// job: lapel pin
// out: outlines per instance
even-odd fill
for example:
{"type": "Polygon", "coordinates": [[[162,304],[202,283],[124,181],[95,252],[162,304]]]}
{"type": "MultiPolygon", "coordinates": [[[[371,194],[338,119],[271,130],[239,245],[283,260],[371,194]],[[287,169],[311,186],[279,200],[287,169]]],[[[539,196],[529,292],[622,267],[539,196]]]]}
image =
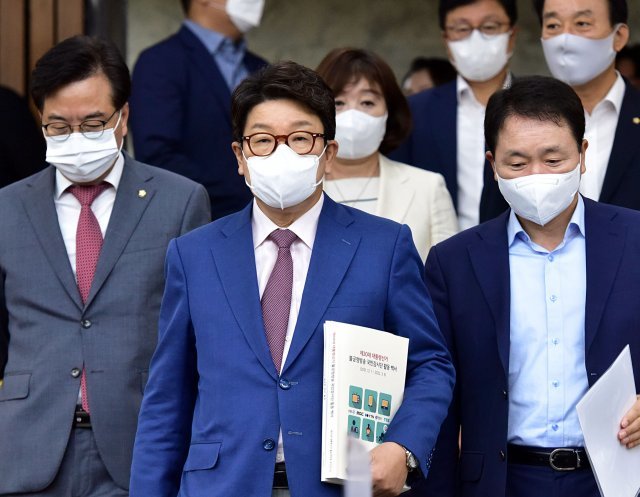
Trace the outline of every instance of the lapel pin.
{"type": "Polygon", "coordinates": [[[146,190],[142,189],[138,190],[138,197],[141,198],[145,198],[147,194],[146,190]]]}
{"type": "Polygon", "coordinates": [[[633,123],[637,125],[640,124],[640,117],[634,117],[633,119],[633,123]]]}

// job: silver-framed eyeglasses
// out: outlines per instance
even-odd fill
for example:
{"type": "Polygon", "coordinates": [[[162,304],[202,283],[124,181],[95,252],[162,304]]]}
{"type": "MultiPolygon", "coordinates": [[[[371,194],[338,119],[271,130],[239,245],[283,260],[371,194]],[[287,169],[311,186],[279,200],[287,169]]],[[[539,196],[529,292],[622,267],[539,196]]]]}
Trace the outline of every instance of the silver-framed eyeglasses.
{"type": "Polygon", "coordinates": [[[77,125],[73,125],[59,121],[49,123],[42,126],[46,136],[51,138],[56,141],[66,141],[72,133],[74,128],[78,128],[80,133],[87,138],[92,139],[97,139],[101,137],[108,123],[120,109],[116,109],[106,120],[92,119],[88,119],[77,125]]]}
{"type": "Polygon", "coordinates": [[[494,21],[487,21],[478,26],[474,26],[464,23],[449,25],[445,27],[446,38],[452,41],[459,41],[468,38],[474,30],[478,30],[481,35],[485,37],[489,37],[504,33],[506,31],[504,28],[509,26],[510,23],[494,21]]]}
{"type": "Polygon", "coordinates": [[[275,135],[266,132],[262,132],[242,137],[242,140],[246,142],[250,151],[253,155],[262,157],[271,155],[276,149],[278,145],[282,142],[289,146],[292,150],[300,155],[308,154],[314,149],[315,143],[317,138],[325,138],[324,133],[315,133],[307,131],[299,131],[292,132],[287,135],[275,135]]]}

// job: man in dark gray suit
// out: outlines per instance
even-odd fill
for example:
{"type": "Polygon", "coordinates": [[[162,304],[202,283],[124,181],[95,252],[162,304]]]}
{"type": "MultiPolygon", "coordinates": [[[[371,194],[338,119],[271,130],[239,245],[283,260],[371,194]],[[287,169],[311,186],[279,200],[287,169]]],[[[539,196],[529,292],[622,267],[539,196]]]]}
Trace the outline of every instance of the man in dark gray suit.
{"type": "Polygon", "coordinates": [[[0,496],[126,496],[137,417],[150,361],[156,342],[159,307],[164,286],[163,263],[169,240],[209,221],[209,199],[203,187],[183,177],[135,161],[120,151],[127,127],[130,74],[118,50],[110,43],[82,36],[67,39],[50,50],[37,63],[32,76],[32,96],[41,116],[50,168],[0,190],[0,344],[6,353],[3,384],[0,388],[0,496]]]}

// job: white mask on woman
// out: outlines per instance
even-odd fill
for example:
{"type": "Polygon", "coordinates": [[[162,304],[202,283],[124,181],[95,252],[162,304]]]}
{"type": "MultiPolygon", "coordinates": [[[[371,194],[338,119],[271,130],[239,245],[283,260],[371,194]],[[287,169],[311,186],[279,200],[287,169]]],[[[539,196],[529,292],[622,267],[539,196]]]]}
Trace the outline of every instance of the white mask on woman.
{"type": "Polygon", "coordinates": [[[474,29],[469,37],[461,40],[446,42],[452,55],[452,63],[460,74],[465,80],[481,82],[486,81],[496,76],[506,65],[512,54],[507,51],[511,32],[488,36],[481,34],[479,30],[474,29]]]}
{"type": "Polygon", "coordinates": [[[249,171],[251,184],[244,180],[256,197],[269,206],[275,208],[284,209],[299,204],[311,196],[322,181],[317,181],[316,177],[320,159],[326,150],[326,145],[319,157],[312,154],[302,155],[298,154],[285,144],[280,144],[272,154],[264,157],[258,156],[252,156],[248,158],[243,154],[249,171]]]}
{"type": "Polygon", "coordinates": [[[337,156],[338,158],[351,160],[364,158],[370,156],[378,150],[386,132],[387,112],[382,116],[372,116],[364,112],[354,109],[350,109],[336,114],[336,140],[339,145],[337,156]]]}
{"type": "MultiPolygon", "coordinates": [[[[119,125],[121,117],[121,112],[115,126],[104,130],[98,138],[89,138],[79,132],[71,133],[65,141],[58,141],[45,134],[45,138],[47,146],[46,161],[52,165],[63,174],[66,178],[75,183],[86,183],[94,181],[102,176],[112,166],[121,150],[122,145],[118,146],[115,136],[115,130],[119,125]]],[[[87,133],[89,137],[93,133],[87,133]]]]}
{"type": "Polygon", "coordinates": [[[498,183],[500,191],[507,202],[516,214],[537,224],[543,226],[556,217],[570,205],[579,189],[581,161],[575,168],[567,173],[553,174],[536,174],[510,179],[504,179],[498,176],[498,183]]]}
{"type": "Polygon", "coordinates": [[[594,79],[608,68],[614,62],[616,55],[613,45],[613,40],[617,30],[620,25],[616,25],[610,35],[601,39],[593,39],[567,33],[541,40],[545,58],[550,71],[554,77],[572,86],[582,85],[594,79]]]}

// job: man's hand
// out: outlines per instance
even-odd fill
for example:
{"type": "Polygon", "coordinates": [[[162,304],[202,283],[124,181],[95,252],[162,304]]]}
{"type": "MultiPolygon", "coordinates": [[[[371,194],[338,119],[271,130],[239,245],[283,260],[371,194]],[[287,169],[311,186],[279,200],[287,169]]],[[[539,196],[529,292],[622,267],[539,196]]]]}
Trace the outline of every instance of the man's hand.
{"type": "Polygon", "coordinates": [[[406,462],[406,454],[404,448],[395,442],[384,442],[370,451],[373,492],[374,497],[396,497],[402,490],[406,480],[408,472],[406,462]]]}
{"type": "Polygon", "coordinates": [[[624,416],[620,424],[621,429],[618,433],[618,437],[621,443],[630,449],[640,444],[640,396],[637,396],[637,400],[629,411],[624,416]]]}

